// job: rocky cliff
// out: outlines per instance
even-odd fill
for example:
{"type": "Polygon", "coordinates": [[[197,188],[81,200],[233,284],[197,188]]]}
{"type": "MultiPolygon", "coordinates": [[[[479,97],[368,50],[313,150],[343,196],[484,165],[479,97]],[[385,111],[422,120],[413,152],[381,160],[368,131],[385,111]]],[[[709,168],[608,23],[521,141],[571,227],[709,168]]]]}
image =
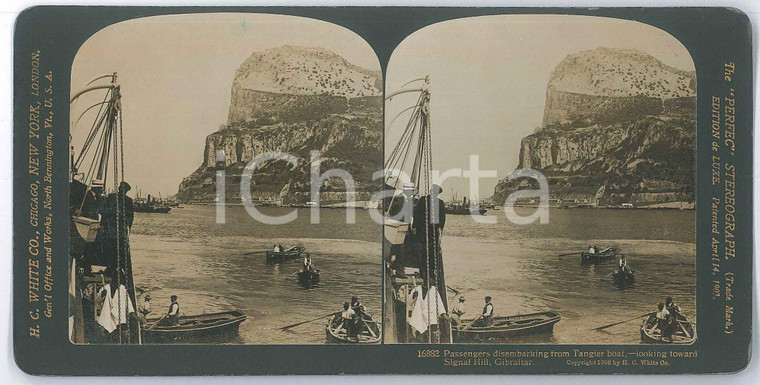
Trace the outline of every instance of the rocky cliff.
{"type": "MultiPolygon", "coordinates": [[[[541,171],[549,179],[551,198],[566,202],[614,205],[629,202],[639,205],[678,201],[694,202],[696,108],[696,74],[669,67],[648,54],[633,50],[600,48],[568,56],[553,71],[548,84],[543,126],[521,141],[518,168],[530,168],[541,171]]],[[[504,180],[496,186],[494,200],[501,203],[510,193],[522,188],[536,188],[536,184],[528,180],[504,180]]]]}
{"type": "MultiPolygon", "coordinates": [[[[252,54],[237,70],[231,89],[231,100],[227,123],[206,138],[203,162],[197,170],[183,180],[179,187],[178,200],[212,200],[215,193],[214,178],[218,152],[223,150],[227,182],[228,199],[239,199],[240,177],[247,162],[262,153],[275,151],[287,153],[298,157],[298,164],[293,166],[283,161],[267,162],[255,171],[252,182],[252,194],[254,200],[281,200],[285,203],[301,203],[309,200],[310,152],[316,150],[321,152],[322,172],[332,168],[341,168],[351,173],[357,185],[358,199],[367,199],[376,188],[371,179],[371,173],[382,168],[382,117],[381,76],[379,71],[371,71],[355,66],[336,54],[320,48],[285,46],[252,54]]],[[[345,196],[343,182],[332,178],[322,185],[322,200],[342,200],[345,196]]]]}

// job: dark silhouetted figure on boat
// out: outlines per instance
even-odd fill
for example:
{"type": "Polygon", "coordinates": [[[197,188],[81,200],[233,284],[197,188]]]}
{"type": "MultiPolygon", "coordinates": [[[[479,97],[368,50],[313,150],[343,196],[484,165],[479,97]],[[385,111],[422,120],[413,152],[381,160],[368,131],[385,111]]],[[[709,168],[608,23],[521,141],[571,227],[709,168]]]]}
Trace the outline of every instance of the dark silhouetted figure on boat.
{"type": "Polygon", "coordinates": [[[665,301],[664,305],[670,314],[675,316],[680,315],[680,307],[676,305],[672,297],[671,296],[667,296],[665,300],[665,301]]]}
{"type": "MultiPolygon", "coordinates": [[[[416,249],[419,269],[423,279],[427,280],[431,283],[439,282],[437,278],[442,274],[441,268],[440,239],[442,230],[444,229],[446,218],[444,202],[439,198],[442,188],[437,185],[433,185],[429,195],[424,196],[419,199],[415,205],[413,216],[413,229],[417,240],[416,249]]],[[[425,292],[427,285],[423,285],[425,292]]]]}
{"type": "Polygon", "coordinates": [[[167,316],[166,317],[168,321],[168,325],[173,326],[177,325],[179,322],[179,315],[180,307],[178,302],[178,298],[176,295],[172,295],[170,298],[171,303],[167,312],[167,316]]]}
{"type": "Polygon", "coordinates": [[[490,326],[493,324],[494,312],[494,307],[490,300],[493,299],[489,296],[485,296],[485,305],[483,309],[482,318],[484,326],[490,326]]]}
{"type": "Polygon", "coordinates": [[[621,254],[618,261],[618,271],[621,273],[626,273],[631,271],[630,267],[628,266],[626,256],[621,254]]]}
{"type": "MultiPolygon", "coordinates": [[[[104,204],[103,187],[103,181],[98,179],[93,179],[89,187],[84,183],[76,179],[71,181],[70,186],[70,212],[72,217],[87,218],[96,221],[100,221],[100,213],[104,204]]],[[[100,260],[101,251],[101,247],[99,243],[95,242],[88,242],[78,234],[75,222],[72,218],[70,222],[70,252],[72,257],[76,259],[79,268],[82,268],[88,275],[91,271],[91,264],[95,263],[100,260]]]]}
{"type": "Polygon", "coordinates": [[[390,257],[390,261],[388,264],[388,268],[390,273],[389,275],[393,277],[406,278],[405,270],[405,266],[400,262],[395,254],[390,257]]]}
{"type": "Polygon", "coordinates": [[[365,326],[364,322],[365,308],[363,304],[359,300],[357,296],[352,296],[351,301],[350,307],[354,314],[353,319],[351,334],[350,335],[358,337],[362,332],[365,326]]]}
{"type": "Polygon", "coordinates": [[[129,230],[133,224],[134,214],[133,200],[126,193],[130,191],[131,187],[127,182],[121,182],[118,189],[118,193],[112,193],[107,195],[103,206],[100,212],[101,218],[101,223],[97,237],[101,253],[94,264],[105,266],[112,270],[116,268],[117,264],[117,250],[119,250],[118,257],[121,261],[121,265],[126,266],[126,262],[129,257],[129,230]],[[117,224],[118,226],[118,237],[117,234],[117,224]]]}

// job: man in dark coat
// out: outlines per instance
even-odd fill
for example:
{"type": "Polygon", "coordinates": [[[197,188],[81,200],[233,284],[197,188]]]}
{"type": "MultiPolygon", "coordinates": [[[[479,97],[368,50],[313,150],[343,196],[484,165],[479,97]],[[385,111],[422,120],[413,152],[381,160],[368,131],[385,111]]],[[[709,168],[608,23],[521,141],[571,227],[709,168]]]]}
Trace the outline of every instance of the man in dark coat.
{"type": "Polygon", "coordinates": [[[413,216],[413,228],[417,241],[418,266],[424,279],[430,278],[430,282],[436,282],[440,268],[440,237],[445,225],[446,218],[444,202],[438,198],[443,189],[437,185],[433,185],[431,189],[430,194],[422,197],[415,204],[413,216]]]}
{"type": "Polygon", "coordinates": [[[121,260],[123,264],[126,259],[129,248],[129,239],[128,235],[134,219],[134,213],[133,200],[126,194],[132,188],[127,182],[121,182],[118,189],[118,193],[112,193],[107,196],[101,212],[101,225],[97,237],[100,244],[101,254],[98,263],[112,269],[116,269],[117,261],[117,249],[120,250],[118,256],[121,260]],[[118,224],[118,238],[117,235],[117,222],[118,224]]]}

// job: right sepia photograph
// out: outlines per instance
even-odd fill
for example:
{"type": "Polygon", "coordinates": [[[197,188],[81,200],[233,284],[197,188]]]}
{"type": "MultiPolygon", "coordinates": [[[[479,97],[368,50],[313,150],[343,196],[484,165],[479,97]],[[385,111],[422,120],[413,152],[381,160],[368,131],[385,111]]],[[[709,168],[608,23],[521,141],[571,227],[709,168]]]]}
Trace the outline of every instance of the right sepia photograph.
{"type": "Polygon", "coordinates": [[[692,344],[696,339],[696,219],[695,206],[696,74],[691,55],[676,38],[657,28],[631,20],[571,15],[501,15],[458,19],[428,26],[408,36],[395,50],[387,67],[385,97],[385,167],[383,196],[385,283],[383,333],[384,343],[585,344],[692,344]]]}

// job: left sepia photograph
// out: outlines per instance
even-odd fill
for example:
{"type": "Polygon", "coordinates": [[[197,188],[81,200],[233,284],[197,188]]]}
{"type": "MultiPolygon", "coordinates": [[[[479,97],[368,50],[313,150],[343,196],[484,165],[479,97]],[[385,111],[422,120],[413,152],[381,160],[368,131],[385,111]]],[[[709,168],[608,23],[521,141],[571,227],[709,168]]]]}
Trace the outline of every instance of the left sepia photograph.
{"type": "Polygon", "coordinates": [[[383,82],[379,62],[372,48],[359,36],[343,27],[309,18],[265,14],[209,13],[147,17],[114,24],[94,34],[82,45],[72,63],[70,106],[70,180],[69,335],[73,344],[238,344],[265,345],[342,343],[355,344],[379,343],[382,335],[382,231],[377,194],[383,183],[372,174],[383,168],[383,82]]]}

